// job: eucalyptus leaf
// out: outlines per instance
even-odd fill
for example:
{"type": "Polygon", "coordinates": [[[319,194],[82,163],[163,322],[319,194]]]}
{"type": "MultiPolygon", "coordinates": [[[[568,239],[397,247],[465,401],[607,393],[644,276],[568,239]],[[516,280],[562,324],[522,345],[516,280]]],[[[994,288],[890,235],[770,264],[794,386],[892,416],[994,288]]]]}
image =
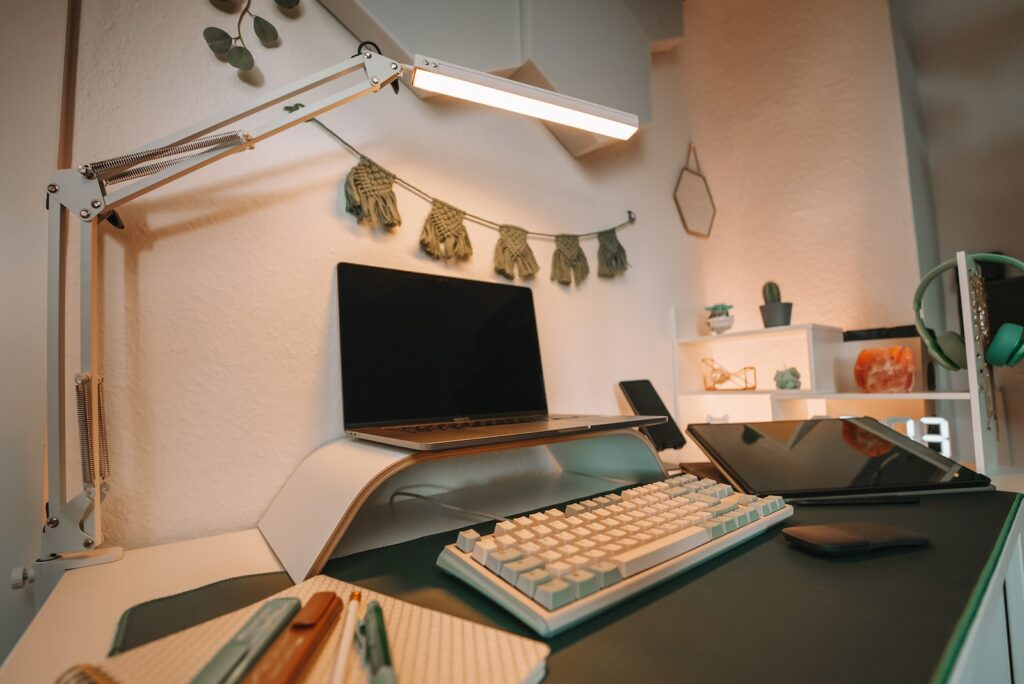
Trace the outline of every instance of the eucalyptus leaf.
{"type": "Polygon", "coordinates": [[[265,19],[259,16],[254,16],[254,29],[256,34],[260,41],[266,44],[275,42],[278,38],[278,32],[274,25],[265,19]]]}
{"type": "Polygon", "coordinates": [[[248,71],[252,69],[254,65],[254,59],[250,51],[244,47],[240,45],[232,47],[228,52],[227,56],[229,63],[236,68],[242,71],[248,71]]]}
{"type": "Polygon", "coordinates": [[[216,27],[206,27],[203,32],[203,36],[209,47],[214,53],[221,54],[228,52],[232,44],[232,38],[227,32],[220,28],[216,27]]]}
{"type": "Polygon", "coordinates": [[[280,7],[284,9],[293,9],[298,6],[300,0],[275,0],[276,4],[280,7]]]}

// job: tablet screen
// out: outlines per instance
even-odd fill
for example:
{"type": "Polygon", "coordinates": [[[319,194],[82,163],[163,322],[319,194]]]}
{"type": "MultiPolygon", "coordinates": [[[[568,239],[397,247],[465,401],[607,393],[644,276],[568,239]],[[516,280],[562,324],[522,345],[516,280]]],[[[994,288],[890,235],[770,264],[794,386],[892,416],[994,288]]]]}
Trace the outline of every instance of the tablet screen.
{"type": "Polygon", "coordinates": [[[758,494],[844,494],[982,486],[989,484],[989,479],[972,471],[868,417],[775,422],[689,425],[688,432],[715,463],[744,490],[758,494]]]}

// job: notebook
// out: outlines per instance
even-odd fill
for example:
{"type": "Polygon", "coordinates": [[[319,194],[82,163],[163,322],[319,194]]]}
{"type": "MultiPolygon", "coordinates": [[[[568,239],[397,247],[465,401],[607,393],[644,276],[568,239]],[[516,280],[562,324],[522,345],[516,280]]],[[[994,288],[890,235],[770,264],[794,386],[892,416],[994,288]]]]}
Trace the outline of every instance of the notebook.
{"type": "MultiPolygon", "coordinates": [[[[421,607],[321,575],[282,591],[270,598],[293,596],[305,601],[316,592],[333,591],[346,599],[354,589],[362,593],[362,610],[374,599],[380,603],[385,617],[397,680],[402,684],[430,683],[473,684],[486,681],[502,684],[532,684],[543,680],[549,648],[546,644],[421,607]]],[[[111,657],[99,664],[74,666],[58,680],[59,684],[82,683],[189,682],[259,608],[263,601],[111,657]]],[[[342,624],[340,619],[305,674],[304,683],[329,682],[336,655],[342,624]]],[[[347,682],[362,682],[367,678],[359,657],[354,653],[348,660],[347,682]]]]}
{"type": "Polygon", "coordinates": [[[440,450],[645,425],[665,422],[665,416],[549,415],[531,290],[525,287],[424,274],[346,263],[338,264],[339,319],[344,425],[349,436],[419,450],[440,450]]]}

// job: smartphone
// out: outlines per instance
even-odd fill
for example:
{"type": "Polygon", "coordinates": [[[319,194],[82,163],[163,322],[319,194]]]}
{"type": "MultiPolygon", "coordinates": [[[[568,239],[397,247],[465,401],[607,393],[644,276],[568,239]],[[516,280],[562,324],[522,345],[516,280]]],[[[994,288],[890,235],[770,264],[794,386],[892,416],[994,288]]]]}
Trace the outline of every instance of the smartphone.
{"type": "Polygon", "coordinates": [[[685,438],[657,393],[650,381],[644,380],[619,381],[619,387],[633,411],[637,415],[652,415],[665,416],[669,419],[665,422],[655,425],[641,427],[640,429],[652,442],[658,451],[682,448],[686,442],[685,438]]]}

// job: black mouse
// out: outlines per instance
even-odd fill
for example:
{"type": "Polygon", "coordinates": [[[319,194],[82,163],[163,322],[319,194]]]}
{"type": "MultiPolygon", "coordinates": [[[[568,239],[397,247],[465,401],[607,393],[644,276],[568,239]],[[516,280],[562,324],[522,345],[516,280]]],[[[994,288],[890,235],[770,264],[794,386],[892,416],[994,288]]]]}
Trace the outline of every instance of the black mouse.
{"type": "Polygon", "coordinates": [[[928,538],[913,532],[884,524],[865,522],[846,522],[831,524],[795,526],[784,528],[782,533],[791,545],[802,550],[821,555],[838,556],[861,554],[880,549],[904,546],[926,546],[931,543],[928,538]]]}

